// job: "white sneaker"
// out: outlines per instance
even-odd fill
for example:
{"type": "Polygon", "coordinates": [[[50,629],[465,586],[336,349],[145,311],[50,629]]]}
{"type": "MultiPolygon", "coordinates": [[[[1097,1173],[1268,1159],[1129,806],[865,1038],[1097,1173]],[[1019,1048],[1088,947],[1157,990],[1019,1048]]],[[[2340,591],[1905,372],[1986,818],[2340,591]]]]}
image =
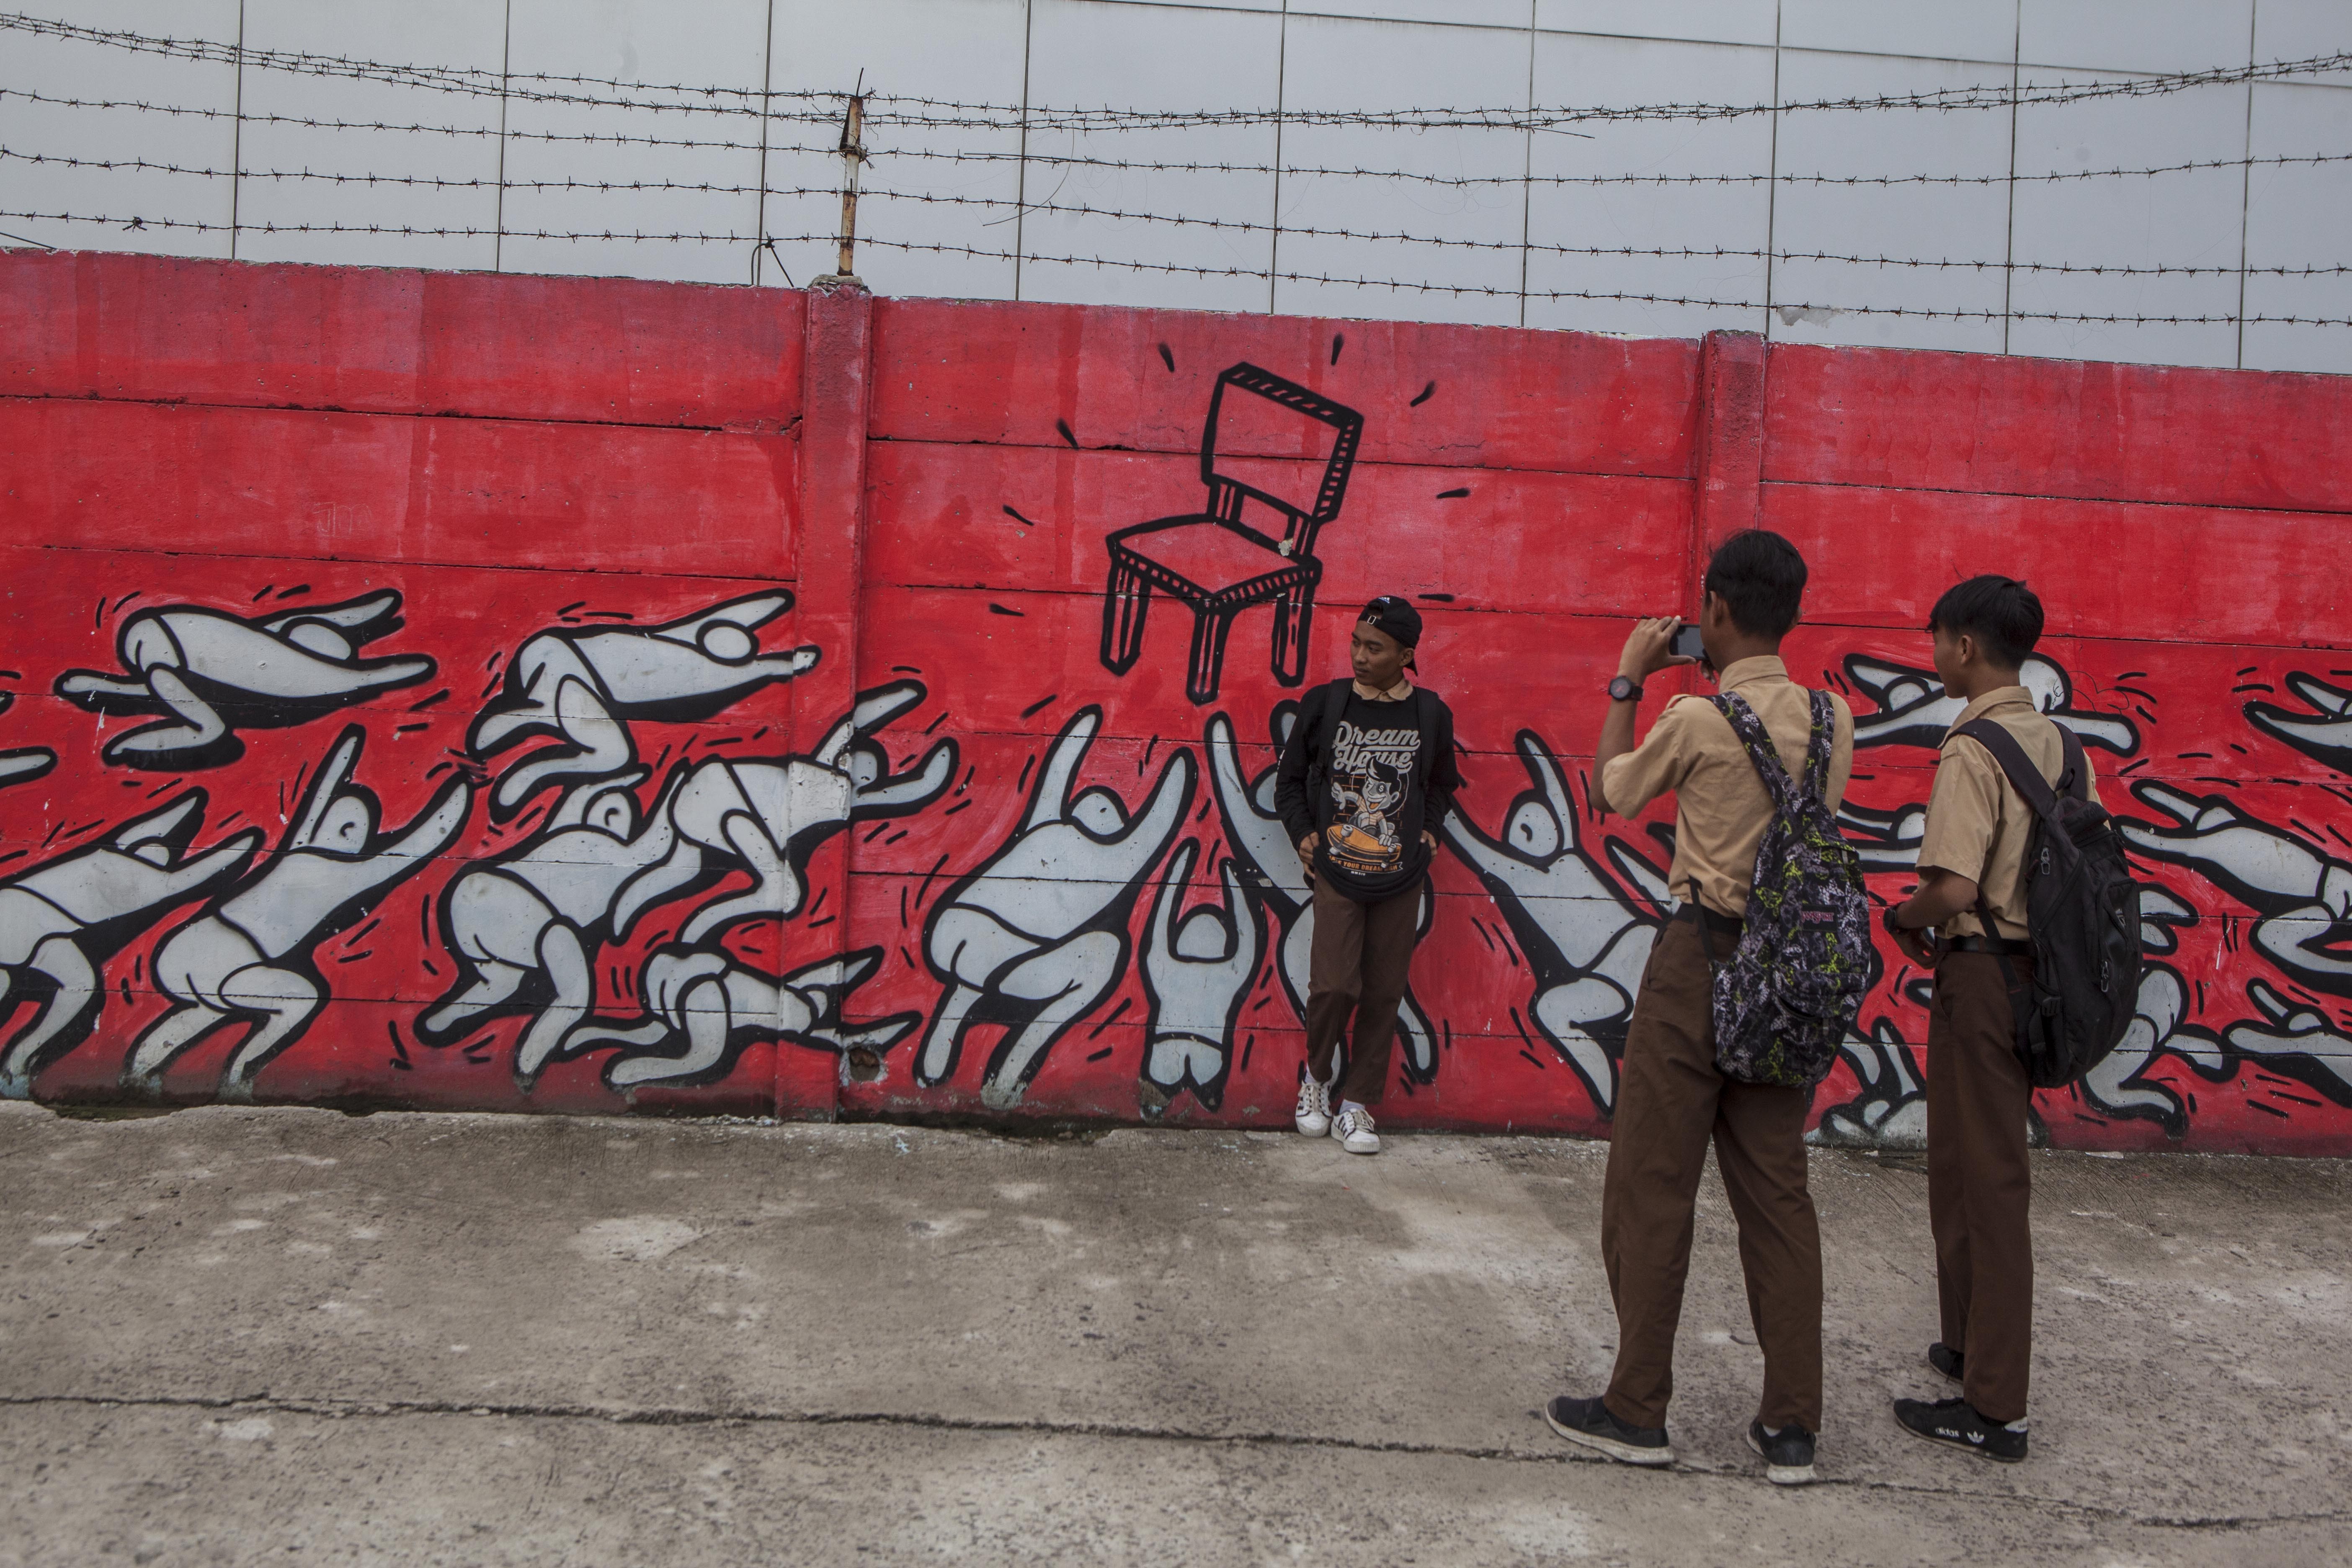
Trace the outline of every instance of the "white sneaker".
{"type": "Polygon", "coordinates": [[[1369,1155],[1377,1153],[1381,1147],[1370,1113],[1361,1110],[1343,1110],[1330,1124],[1330,1135],[1340,1142],[1348,1152],[1369,1155]]]}
{"type": "Polygon", "coordinates": [[[1322,1137],[1332,1127],[1328,1087],[1310,1072],[1302,1079],[1295,1111],[1295,1127],[1299,1133],[1311,1137],[1322,1137]]]}

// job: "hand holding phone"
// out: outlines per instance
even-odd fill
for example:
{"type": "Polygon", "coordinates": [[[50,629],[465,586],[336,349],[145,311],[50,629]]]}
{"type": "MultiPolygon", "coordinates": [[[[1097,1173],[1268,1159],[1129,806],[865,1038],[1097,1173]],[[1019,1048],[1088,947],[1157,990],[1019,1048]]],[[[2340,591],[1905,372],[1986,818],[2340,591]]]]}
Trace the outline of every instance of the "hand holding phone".
{"type": "Polygon", "coordinates": [[[1701,628],[1696,624],[1684,622],[1673,634],[1669,643],[1669,653],[1675,658],[1696,661],[1704,659],[1704,653],[1701,628]]]}

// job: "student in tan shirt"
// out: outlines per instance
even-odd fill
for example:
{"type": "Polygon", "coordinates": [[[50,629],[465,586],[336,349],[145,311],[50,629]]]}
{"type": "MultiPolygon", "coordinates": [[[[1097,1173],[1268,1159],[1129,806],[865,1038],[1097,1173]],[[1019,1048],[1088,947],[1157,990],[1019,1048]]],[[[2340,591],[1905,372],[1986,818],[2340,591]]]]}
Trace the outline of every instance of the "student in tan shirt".
{"type": "MultiPolygon", "coordinates": [[[[1711,1140],[1735,1215],[1755,1329],[1765,1358],[1764,1394],[1747,1436],[1776,1484],[1809,1482],[1822,1415],[1822,1257],[1802,1140],[1811,1091],[1728,1080],[1716,1068],[1710,961],[1731,956],[1754,881],[1758,848],[1774,812],[1771,798],[1727,718],[1706,698],[1674,698],[1637,748],[1633,731],[1645,678],[1679,661],[1667,651],[1676,618],[1644,620],[1627,639],[1596,755],[1596,805],[1629,817],[1668,791],[1676,796],[1676,835],[1669,881],[1681,904],[1652,948],[1626,1037],[1603,1195],[1601,1248],[1621,1337],[1611,1384],[1598,1398],[1555,1397],[1545,1414],[1560,1436],[1627,1464],[1671,1464],[1665,1424],[1675,1333],[1691,1247],[1696,1194],[1711,1140]]],[[[1798,620],[1808,571],[1800,553],[1781,536],[1756,529],[1726,540],[1707,566],[1700,625],[1706,665],[1758,714],[1783,762],[1802,781],[1811,725],[1809,692],[1789,679],[1778,647],[1798,620]]],[[[1824,797],[1834,810],[1852,772],[1853,722],[1845,703],[1832,696],[1834,731],[1824,797]]]]}
{"type": "MultiPolygon", "coordinates": [[[[1896,1400],[1895,1418],[1914,1434],[2011,1463],[2026,1457],[2033,1261],[2026,1138],[2031,1084],[2017,1048],[2009,974],[2031,975],[2024,863],[2034,816],[1990,751],[1971,737],[1949,734],[1941,750],[1918,858],[1920,885],[1909,899],[1888,911],[1885,923],[1907,956],[1936,973],[1926,1056],[1930,1215],[1937,1252],[1942,1338],[1927,1349],[1929,1366],[1962,1385],[1962,1396],[1937,1402],[1896,1400]]],[[[2021,582],[1987,574],[1947,591],[1931,614],[1935,666],[1948,696],[1966,702],[1954,729],[1983,718],[2006,729],[2046,781],[2056,784],[2063,766],[2064,744],[2055,723],[2040,712],[2018,677],[2045,623],[2039,599],[2021,582]]]]}

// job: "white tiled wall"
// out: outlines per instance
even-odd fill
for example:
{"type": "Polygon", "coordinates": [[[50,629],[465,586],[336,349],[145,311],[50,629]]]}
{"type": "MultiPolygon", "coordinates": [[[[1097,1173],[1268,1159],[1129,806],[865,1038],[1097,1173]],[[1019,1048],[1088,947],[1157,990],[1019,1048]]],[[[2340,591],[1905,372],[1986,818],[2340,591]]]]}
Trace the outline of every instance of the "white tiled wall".
{"type": "MultiPolygon", "coordinates": [[[[1776,163],[1781,175],[1773,214],[1772,335],[1793,340],[1998,352],[2000,347],[2011,129],[2006,112],[1897,109],[1869,112],[1813,109],[1780,114],[1776,163]],[[1927,175],[1950,183],[1872,183],[1927,175]]],[[[1946,59],[1912,59],[1784,47],[1779,56],[1781,101],[1822,104],[1871,94],[1927,94],[2010,86],[2009,67],[1946,59]]]]}
{"type": "MultiPolygon", "coordinates": [[[[1031,130],[1030,149],[1060,159],[1094,159],[1098,163],[1040,163],[1027,169],[1026,213],[995,212],[994,247],[1021,250],[1019,286],[1023,299],[1264,311],[1275,200],[1273,125],[1250,124],[1098,133],[1031,130]],[[1109,163],[1181,163],[1267,165],[1270,172],[1227,173],[1108,167],[1109,163]],[[1212,220],[1190,225],[1151,220],[1132,214],[1212,220]]],[[[1027,101],[1056,107],[1265,110],[1276,107],[1281,82],[1280,16],[1087,0],[1031,0],[1027,101]]],[[[879,256],[860,273],[883,292],[893,292],[887,260],[879,256]]]]}
{"type": "Polygon", "coordinates": [[[2352,151],[2352,72],[2012,108],[2005,93],[2352,51],[2348,0],[22,0],[26,9],[78,25],[271,50],[478,71],[471,92],[161,56],[0,28],[0,242],[289,260],[639,276],[772,286],[834,269],[841,166],[836,100],[796,96],[866,89],[937,105],[875,102],[856,268],[877,291],[1510,323],[1662,336],[1736,326],[1785,339],[2352,373],[2352,162],[2277,162],[2352,151]],[[1541,129],[1315,123],[1329,111],[1672,104],[1749,110],[1541,129]],[[1043,122],[1051,110],[1251,110],[1250,122],[1106,131],[1043,122]],[[1992,94],[1992,108],[1853,110],[1802,105],[1955,89],[1992,94]],[[2086,179],[2048,177],[2217,161],[2221,167],[2086,179]],[[566,75],[671,88],[564,85],[566,75]],[[908,124],[920,113],[983,123],[908,124]]]}

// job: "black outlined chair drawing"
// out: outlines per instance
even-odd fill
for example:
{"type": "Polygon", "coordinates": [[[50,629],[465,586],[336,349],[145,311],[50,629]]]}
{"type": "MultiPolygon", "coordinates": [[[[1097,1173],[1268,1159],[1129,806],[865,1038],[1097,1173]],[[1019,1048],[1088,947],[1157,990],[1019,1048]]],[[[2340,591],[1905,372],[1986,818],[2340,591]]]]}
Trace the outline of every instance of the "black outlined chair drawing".
{"type": "Polygon", "coordinates": [[[1110,570],[1106,588],[1101,661],[1113,674],[1125,674],[1141,654],[1147,612],[1155,588],[1183,602],[1194,615],[1186,693],[1195,705],[1213,701],[1220,685],[1225,642],[1234,619],[1244,608],[1269,602],[1275,606],[1271,668],[1278,684],[1297,687],[1304,678],[1314,597],[1323,569],[1314,552],[1318,532],[1339,515],[1362,431],[1363,416],[1273,373],[1243,362],[1219,374],[1204,428],[1201,463],[1208,495],[1204,511],[1137,524],[1108,535],[1110,570]],[[1236,476],[1237,463],[1218,454],[1218,432],[1229,393],[1264,399],[1275,407],[1253,410],[1259,418],[1281,409],[1331,428],[1330,447],[1310,506],[1272,492],[1276,465],[1257,459],[1246,467],[1258,484],[1236,476]],[[1278,539],[1243,521],[1244,502],[1253,500],[1275,510],[1286,522],[1278,539]]]}

